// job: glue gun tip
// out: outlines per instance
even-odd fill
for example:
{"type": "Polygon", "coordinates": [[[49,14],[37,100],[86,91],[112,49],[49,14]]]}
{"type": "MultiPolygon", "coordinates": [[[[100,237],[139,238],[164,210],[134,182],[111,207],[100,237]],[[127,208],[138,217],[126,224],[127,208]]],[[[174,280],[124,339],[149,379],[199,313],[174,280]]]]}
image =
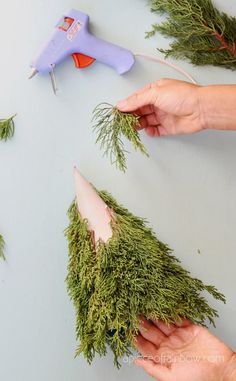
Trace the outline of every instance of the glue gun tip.
{"type": "Polygon", "coordinates": [[[33,78],[34,76],[38,74],[38,70],[34,68],[33,68],[30,74],[29,79],[33,78]]]}

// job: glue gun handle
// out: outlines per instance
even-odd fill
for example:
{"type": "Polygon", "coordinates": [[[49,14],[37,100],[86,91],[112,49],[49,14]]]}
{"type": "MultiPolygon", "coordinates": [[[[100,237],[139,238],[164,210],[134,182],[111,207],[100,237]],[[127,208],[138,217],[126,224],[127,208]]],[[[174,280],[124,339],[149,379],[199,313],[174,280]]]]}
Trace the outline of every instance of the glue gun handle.
{"type": "Polygon", "coordinates": [[[134,64],[134,55],[128,50],[115,45],[98,38],[97,38],[85,30],[84,40],[83,38],[84,42],[82,49],[82,53],[92,57],[96,59],[97,61],[110,66],[114,68],[119,74],[123,74],[127,72],[131,69],[134,64]]]}

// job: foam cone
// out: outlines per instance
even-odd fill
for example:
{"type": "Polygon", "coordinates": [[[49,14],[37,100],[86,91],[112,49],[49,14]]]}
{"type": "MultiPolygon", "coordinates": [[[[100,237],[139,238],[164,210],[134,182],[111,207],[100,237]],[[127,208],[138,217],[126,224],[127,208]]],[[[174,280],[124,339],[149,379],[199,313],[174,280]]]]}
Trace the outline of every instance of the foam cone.
{"type": "Polygon", "coordinates": [[[88,224],[90,231],[94,232],[94,236],[96,244],[100,240],[107,242],[112,236],[111,219],[111,215],[108,208],[106,204],[98,194],[95,190],[93,186],[84,178],[75,166],[74,173],[76,194],[76,198],[78,210],[80,214],[83,219],[88,221],[88,224]]]}

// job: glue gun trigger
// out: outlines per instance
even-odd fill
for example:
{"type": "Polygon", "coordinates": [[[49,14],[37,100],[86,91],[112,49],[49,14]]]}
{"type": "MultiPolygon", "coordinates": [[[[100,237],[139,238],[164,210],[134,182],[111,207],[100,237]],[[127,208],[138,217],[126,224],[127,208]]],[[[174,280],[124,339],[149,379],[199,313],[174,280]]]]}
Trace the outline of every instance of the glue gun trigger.
{"type": "Polygon", "coordinates": [[[76,68],[81,69],[85,68],[91,65],[92,65],[95,60],[94,58],[80,53],[74,53],[73,55],[72,53],[72,57],[74,61],[74,63],[76,68]]]}

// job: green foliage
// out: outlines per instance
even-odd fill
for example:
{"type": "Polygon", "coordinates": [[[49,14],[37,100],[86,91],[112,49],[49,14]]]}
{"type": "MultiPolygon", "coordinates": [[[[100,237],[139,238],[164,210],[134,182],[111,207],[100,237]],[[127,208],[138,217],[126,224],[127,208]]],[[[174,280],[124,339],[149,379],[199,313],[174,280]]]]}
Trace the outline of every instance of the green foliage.
{"type": "MultiPolygon", "coordinates": [[[[7,119],[0,119],[0,140],[2,140],[7,141],[7,140],[12,138],[14,134],[15,128],[14,123],[14,119],[15,115],[7,119]]],[[[5,243],[3,238],[0,234],[0,258],[1,258],[5,259],[4,252],[5,243]]]]}
{"type": "Polygon", "coordinates": [[[15,129],[14,120],[15,115],[7,119],[0,119],[0,140],[2,140],[7,141],[7,140],[12,138],[14,134],[15,129]]]}
{"type": "Polygon", "coordinates": [[[174,38],[174,41],[170,44],[170,48],[166,50],[158,49],[167,56],[171,56],[177,59],[187,59],[195,65],[205,65],[210,64],[220,66],[234,70],[236,69],[236,18],[221,12],[214,6],[211,0],[150,0],[152,12],[155,12],[167,14],[167,18],[165,22],[153,25],[152,31],[146,34],[148,37],[153,36],[157,31],[165,36],[174,38]]]}
{"type": "Polygon", "coordinates": [[[141,140],[136,128],[139,123],[139,117],[129,113],[124,113],[118,110],[118,109],[107,103],[102,103],[96,107],[93,113],[94,130],[97,134],[96,143],[99,143],[101,148],[104,152],[104,155],[109,157],[112,164],[115,163],[116,167],[125,172],[127,168],[126,161],[126,152],[122,138],[125,137],[131,142],[135,149],[148,156],[148,154],[141,140]]]}
{"type": "Polygon", "coordinates": [[[3,238],[1,234],[0,236],[0,258],[6,259],[5,258],[4,251],[5,243],[3,238]]]}
{"type": "Polygon", "coordinates": [[[159,240],[147,225],[145,220],[135,216],[126,209],[118,204],[107,192],[102,191],[98,194],[113,211],[115,219],[112,219],[113,237],[105,244],[100,241],[95,248],[94,241],[86,221],[82,219],[78,212],[76,202],[73,202],[68,212],[70,224],[66,231],[69,247],[69,258],[67,282],[69,295],[74,304],[76,312],[76,328],[77,338],[80,342],[76,355],[83,353],[88,362],[91,363],[96,353],[102,356],[106,355],[108,346],[114,352],[114,364],[119,367],[119,360],[122,356],[131,354],[133,340],[138,328],[140,315],[144,315],[149,319],[160,319],[167,323],[177,322],[184,318],[190,319],[192,322],[203,325],[208,321],[214,325],[214,319],[218,316],[216,310],[210,307],[206,299],[201,295],[201,291],[206,291],[216,299],[225,302],[224,296],[213,286],[205,285],[201,280],[191,277],[189,272],[182,268],[178,259],[173,256],[170,248],[159,240]]]}

